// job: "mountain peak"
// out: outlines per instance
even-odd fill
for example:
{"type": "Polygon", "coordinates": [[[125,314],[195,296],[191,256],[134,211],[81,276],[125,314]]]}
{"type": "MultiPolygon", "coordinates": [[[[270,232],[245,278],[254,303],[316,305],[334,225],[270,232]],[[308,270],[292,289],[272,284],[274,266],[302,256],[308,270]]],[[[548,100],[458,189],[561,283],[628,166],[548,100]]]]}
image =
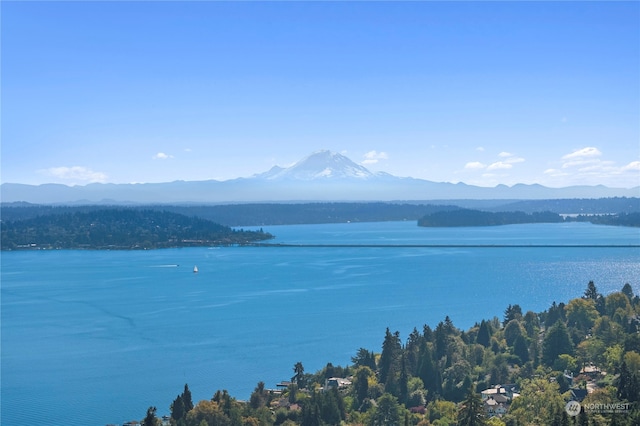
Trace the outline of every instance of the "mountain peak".
{"type": "Polygon", "coordinates": [[[257,177],[272,180],[298,180],[309,181],[313,180],[354,179],[368,179],[375,176],[372,172],[341,154],[326,150],[322,150],[313,153],[307,157],[287,168],[275,167],[265,173],[255,176],[257,177]]]}

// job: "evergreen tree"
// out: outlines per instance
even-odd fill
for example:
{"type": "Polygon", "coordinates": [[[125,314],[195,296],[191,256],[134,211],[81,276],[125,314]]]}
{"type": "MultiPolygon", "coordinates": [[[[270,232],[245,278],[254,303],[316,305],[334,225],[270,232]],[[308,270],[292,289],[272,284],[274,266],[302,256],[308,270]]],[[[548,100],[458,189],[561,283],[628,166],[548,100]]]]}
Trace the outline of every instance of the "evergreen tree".
{"type": "Polygon", "coordinates": [[[567,329],[563,321],[557,321],[547,332],[543,343],[542,362],[548,366],[552,366],[554,362],[560,354],[567,354],[572,355],[574,351],[572,342],[567,329]]]}
{"type": "Polygon", "coordinates": [[[537,333],[540,326],[538,315],[532,311],[527,311],[524,317],[524,323],[525,329],[529,338],[537,337],[537,333]]]}
{"type": "Polygon", "coordinates": [[[319,405],[321,420],[328,425],[339,425],[345,416],[344,403],[341,396],[336,388],[334,388],[329,391],[322,393],[314,393],[312,397],[316,397],[320,401],[319,405]]]}
{"type": "Polygon", "coordinates": [[[404,352],[401,357],[401,361],[399,383],[399,400],[401,404],[406,404],[409,396],[408,383],[409,378],[408,375],[406,361],[406,357],[404,352]]]}
{"type": "Polygon", "coordinates": [[[374,373],[372,371],[369,367],[363,366],[356,371],[354,383],[354,387],[356,399],[359,405],[362,406],[363,402],[368,398],[369,386],[368,379],[373,376],[374,373]]]}
{"type": "Polygon", "coordinates": [[[593,281],[589,281],[587,288],[584,293],[584,298],[593,300],[595,303],[595,301],[600,295],[598,292],[596,287],[593,281]]]}
{"type": "Polygon", "coordinates": [[[416,328],[414,328],[408,339],[403,352],[406,358],[406,366],[407,370],[410,375],[415,376],[417,373],[418,364],[419,360],[419,352],[421,343],[424,339],[422,335],[418,331],[416,328]]]}
{"type": "Polygon", "coordinates": [[[491,329],[489,324],[483,319],[480,324],[476,338],[476,342],[484,346],[485,347],[489,347],[491,340],[491,329]]]}
{"type": "Polygon", "coordinates": [[[513,346],[515,341],[518,336],[522,336],[522,329],[519,321],[514,319],[508,322],[505,327],[503,332],[504,334],[505,340],[508,346],[513,346]]]}
{"type": "Polygon", "coordinates": [[[157,412],[157,408],[152,406],[148,408],[146,415],[143,421],[142,422],[142,426],[157,426],[159,422],[159,420],[156,416],[156,410],[157,412]]]}
{"type": "Polygon", "coordinates": [[[458,413],[458,426],[482,426],[486,425],[486,415],[481,397],[475,390],[472,383],[468,388],[465,398],[458,413]]]}
{"type": "Polygon", "coordinates": [[[373,351],[369,351],[364,348],[360,348],[355,356],[351,358],[354,367],[359,367],[364,366],[369,367],[372,371],[376,371],[375,355],[373,351]]]}
{"type": "Polygon", "coordinates": [[[392,334],[387,327],[385,334],[385,336],[382,347],[382,351],[379,362],[379,382],[386,384],[390,380],[390,376],[393,381],[393,376],[398,372],[399,364],[398,366],[400,355],[402,350],[398,331],[392,334]]]}
{"type": "Polygon", "coordinates": [[[588,417],[584,409],[583,407],[579,414],[577,420],[577,425],[580,426],[588,426],[589,424],[588,417]]]}
{"type": "Polygon", "coordinates": [[[186,414],[194,408],[194,404],[193,404],[191,392],[188,387],[188,384],[185,384],[183,393],[182,394],[182,400],[184,405],[185,411],[186,414]]]}
{"type": "Polygon", "coordinates": [[[625,284],[622,289],[621,292],[626,295],[630,302],[632,302],[634,298],[634,294],[631,286],[629,283],[625,283],[625,284]]]}
{"type": "Polygon", "coordinates": [[[529,359],[529,352],[527,342],[525,336],[519,335],[515,340],[513,346],[513,353],[520,358],[522,364],[526,363],[529,359]]]}
{"type": "Polygon", "coordinates": [[[401,408],[396,398],[388,393],[386,393],[380,397],[377,402],[377,406],[374,411],[371,417],[370,424],[372,426],[400,426],[402,417],[401,408]]]}
{"type": "Polygon", "coordinates": [[[423,336],[426,342],[430,342],[433,343],[434,341],[434,337],[433,330],[429,327],[430,326],[425,324],[423,327],[423,336]]]}
{"type": "Polygon", "coordinates": [[[617,394],[618,398],[631,402],[636,402],[640,401],[640,382],[637,373],[631,372],[625,360],[623,359],[620,369],[620,374],[617,380],[617,394]]]}
{"type": "Polygon", "coordinates": [[[422,343],[420,352],[419,361],[418,376],[423,382],[425,388],[428,392],[429,399],[434,399],[435,395],[442,393],[441,384],[442,382],[440,373],[433,359],[431,350],[429,349],[429,345],[425,342],[422,343]]]}
{"type": "Polygon", "coordinates": [[[257,409],[266,405],[267,400],[268,396],[267,392],[265,388],[265,383],[262,381],[260,381],[250,396],[249,404],[253,409],[257,409]]]}
{"type": "Polygon", "coordinates": [[[448,338],[445,325],[443,322],[439,322],[434,331],[435,355],[435,361],[439,360],[445,356],[447,350],[448,338]]]}
{"type": "Polygon", "coordinates": [[[506,326],[510,321],[514,320],[518,320],[522,318],[522,311],[521,307],[517,304],[513,305],[509,304],[504,313],[503,326],[506,326]]]}
{"type": "Polygon", "coordinates": [[[302,413],[301,426],[321,426],[320,408],[318,403],[317,398],[314,397],[315,393],[314,393],[308,402],[303,406],[302,413]]]}
{"type": "Polygon", "coordinates": [[[217,390],[212,400],[218,404],[218,405],[223,411],[225,415],[230,416],[232,405],[232,399],[227,390],[222,390],[224,391],[217,390]]]}
{"type": "Polygon", "coordinates": [[[304,368],[301,362],[297,362],[293,367],[294,375],[291,380],[291,381],[296,383],[299,389],[304,389],[306,384],[305,383],[304,372],[304,368]]]}
{"type": "Polygon", "coordinates": [[[170,407],[171,413],[171,418],[177,422],[177,421],[182,419],[186,416],[186,412],[184,403],[182,397],[182,395],[178,395],[172,403],[170,407]]]}
{"type": "Polygon", "coordinates": [[[549,309],[546,314],[544,322],[545,326],[547,329],[551,327],[558,321],[564,319],[564,304],[562,303],[558,304],[554,301],[549,309]]]}

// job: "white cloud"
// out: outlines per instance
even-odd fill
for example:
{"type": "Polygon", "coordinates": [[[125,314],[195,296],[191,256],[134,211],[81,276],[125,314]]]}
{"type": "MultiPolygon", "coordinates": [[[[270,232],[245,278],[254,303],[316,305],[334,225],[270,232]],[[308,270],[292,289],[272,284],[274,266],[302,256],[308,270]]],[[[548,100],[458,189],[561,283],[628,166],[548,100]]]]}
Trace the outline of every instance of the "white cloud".
{"type": "Polygon", "coordinates": [[[173,158],[173,156],[162,152],[159,152],[152,157],[154,159],[156,159],[165,160],[171,158],[173,158]]]}
{"type": "Polygon", "coordinates": [[[495,170],[506,169],[510,169],[514,166],[513,165],[507,162],[498,161],[491,164],[487,167],[487,170],[495,170]]]}
{"type": "Polygon", "coordinates": [[[378,152],[374,150],[368,152],[364,154],[365,160],[362,161],[362,164],[375,164],[379,162],[380,160],[384,160],[388,159],[388,154],[385,152],[378,152]]]}
{"type": "Polygon", "coordinates": [[[518,157],[511,153],[503,151],[498,154],[498,157],[502,159],[494,162],[488,165],[477,161],[469,162],[465,163],[464,169],[471,170],[478,170],[485,169],[489,171],[494,170],[505,170],[513,168],[513,164],[520,163],[525,161],[525,159],[521,157],[518,157]]]}
{"type": "Polygon", "coordinates": [[[562,156],[555,167],[547,170],[543,173],[550,178],[554,179],[558,179],[558,183],[564,186],[571,184],[586,184],[590,185],[599,184],[616,187],[630,187],[638,184],[635,182],[640,182],[640,161],[635,160],[625,165],[617,165],[615,161],[602,159],[603,154],[597,147],[584,147],[562,156]]]}
{"type": "Polygon", "coordinates": [[[59,167],[55,167],[39,170],[39,173],[62,180],[88,182],[98,182],[102,183],[107,181],[107,176],[105,173],[93,171],[89,168],[80,166],[74,166],[70,167],[63,166],[59,167]]]}
{"type": "Polygon", "coordinates": [[[562,165],[562,168],[570,168],[583,166],[591,164],[596,164],[600,162],[600,160],[598,159],[582,159],[578,160],[564,162],[562,165]]]}
{"type": "Polygon", "coordinates": [[[480,146],[476,148],[476,151],[483,152],[485,151],[485,148],[481,146],[480,146]]]}
{"type": "Polygon", "coordinates": [[[622,171],[624,172],[629,171],[640,171],[640,161],[634,161],[622,167],[621,170],[622,171]]]}
{"type": "Polygon", "coordinates": [[[486,168],[486,165],[480,162],[469,162],[465,164],[464,168],[466,169],[475,170],[482,169],[486,168]]]}
{"type": "Polygon", "coordinates": [[[551,168],[544,171],[543,173],[552,177],[561,177],[566,176],[569,174],[566,172],[564,172],[560,170],[551,168]]]}
{"type": "Polygon", "coordinates": [[[505,162],[511,164],[520,163],[525,161],[525,159],[521,157],[517,157],[513,156],[506,159],[505,158],[505,162]]]}
{"type": "Polygon", "coordinates": [[[573,152],[562,157],[563,160],[581,159],[601,156],[602,154],[597,148],[593,147],[586,147],[573,151],[573,152]]]}
{"type": "Polygon", "coordinates": [[[502,151],[497,156],[503,159],[501,162],[512,164],[524,162],[525,160],[524,158],[516,156],[517,155],[507,152],[502,151]]]}

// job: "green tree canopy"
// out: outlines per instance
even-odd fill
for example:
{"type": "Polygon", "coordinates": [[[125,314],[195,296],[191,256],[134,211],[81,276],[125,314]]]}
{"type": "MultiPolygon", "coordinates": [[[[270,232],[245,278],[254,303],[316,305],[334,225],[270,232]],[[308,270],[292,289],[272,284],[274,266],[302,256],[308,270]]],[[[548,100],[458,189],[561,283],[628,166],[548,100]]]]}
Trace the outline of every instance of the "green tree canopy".
{"type": "Polygon", "coordinates": [[[465,398],[460,407],[458,414],[458,426],[482,426],[486,425],[486,415],[482,399],[481,399],[480,394],[475,391],[475,387],[472,385],[467,389],[465,398]]]}
{"type": "Polygon", "coordinates": [[[560,354],[567,354],[571,355],[574,353],[573,344],[563,321],[557,321],[546,333],[543,344],[542,358],[542,362],[551,367],[560,354]]]}

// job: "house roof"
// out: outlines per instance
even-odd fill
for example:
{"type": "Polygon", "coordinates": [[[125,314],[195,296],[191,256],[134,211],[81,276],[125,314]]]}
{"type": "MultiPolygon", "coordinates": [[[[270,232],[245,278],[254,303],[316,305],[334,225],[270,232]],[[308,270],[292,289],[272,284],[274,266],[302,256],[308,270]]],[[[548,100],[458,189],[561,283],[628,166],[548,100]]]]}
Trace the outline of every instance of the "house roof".
{"type": "Polygon", "coordinates": [[[573,399],[579,402],[581,401],[587,396],[588,392],[586,389],[571,389],[571,394],[573,399]]]}

